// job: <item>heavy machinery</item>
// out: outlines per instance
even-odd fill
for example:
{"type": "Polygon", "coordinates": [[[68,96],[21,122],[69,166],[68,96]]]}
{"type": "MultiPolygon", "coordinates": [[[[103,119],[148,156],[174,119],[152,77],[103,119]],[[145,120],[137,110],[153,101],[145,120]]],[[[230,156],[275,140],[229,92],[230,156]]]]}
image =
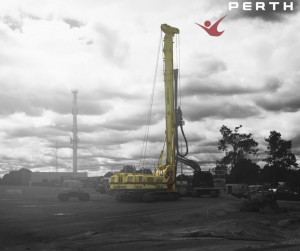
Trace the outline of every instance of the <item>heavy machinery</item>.
{"type": "Polygon", "coordinates": [[[175,132],[175,128],[176,120],[175,122],[174,99],[173,76],[173,38],[175,34],[179,34],[179,29],[170,26],[166,24],[161,24],[161,30],[165,33],[164,40],[164,47],[163,47],[165,66],[164,78],[165,82],[166,128],[165,132],[166,136],[165,140],[166,144],[166,164],[161,164],[163,155],[163,151],[162,151],[157,170],[156,170],[154,175],[146,174],[138,174],[134,175],[130,173],[116,173],[111,177],[110,184],[110,190],[115,192],[117,201],[122,201],[126,199],[126,197],[133,196],[141,197],[146,202],[150,202],[160,198],[177,199],[179,195],[176,188],[175,178],[176,172],[175,144],[174,140],[175,132]]]}
{"type": "Polygon", "coordinates": [[[73,180],[67,180],[63,182],[63,192],[58,195],[58,199],[61,201],[66,201],[71,197],[76,197],[80,200],[83,201],[87,201],[90,199],[90,195],[86,192],[83,190],[84,186],[82,182],[81,181],[73,180]]]}
{"type": "Polygon", "coordinates": [[[177,156],[177,160],[182,163],[191,167],[194,171],[188,186],[187,187],[186,191],[186,195],[190,195],[194,198],[200,197],[203,195],[209,195],[212,197],[218,197],[221,189],[224,189],[221,187],[215,187],[214,182],[213,174],[209,171],[202,171],[199,165],[194,161],[193,161],[181,156],[177,156]]]}
{"type": "Polygon", "coordinates": [[[253,185],[248,187],[248,199],[244,202],[242,207],[239,211],[258,212],[264,214],[271,214],[286,213],[287,211],[286,209],[282,208],[281,209],[277,203],[277,200],[276,195],[272,189],[269,189],[269,187],[264,185],[253,185]]]}
{"type": "Polygon", "coordinates": [[[98,182],[98,183],[95,188],[96,192],[99,192],[101,194],[106,194],[110,195],[109,185],[110,179],[111,178],[107,178],[101,177],[98,182]]]}
{"type": "Polygon", "coordinates": [[[187,141],[184,134],[183,128],[184,122],[182,118],[182,111],[177,105],[177,82],[178,70],[173,70],[173,38],[175,34],[179,34],[179,30],[166,24],[161,24],[161,30],[165,33],[163,50],[164,54],[165,105],[166,109],[165,113],[166,123],[165,137],[166,149],[166,163],[162,164],[164,149],[162,151],[158,162],[158,166],[154,174],[142,174],[120,173],[116,173],[111,177],[110,184],[110,193],[115,193],[117,202],[123,201],[130,197],[142,197],[144,202],[149,202],[161,199],[178,199],[179,195],[176,186],[175,180],[178,160],[194,169],[193,184],[191,192],[193,197],[198,197],[205,194],[208,194],[216,198],[219,194],[219,189],[214,187],[212,174],[207,172],[203,172],[198,164],[194,161],[190,160],[185,157],[188,153],[188,146],[185,155],[179,153],[178,140],[178,127],[180,127],[187,147],[187,141]]]}

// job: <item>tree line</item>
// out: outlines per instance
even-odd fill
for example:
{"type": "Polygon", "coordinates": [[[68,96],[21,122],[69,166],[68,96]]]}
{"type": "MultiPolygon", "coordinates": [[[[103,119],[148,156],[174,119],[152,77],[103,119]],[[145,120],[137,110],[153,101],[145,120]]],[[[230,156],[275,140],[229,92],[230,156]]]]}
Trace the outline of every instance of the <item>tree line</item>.
{"type": "Polygon", "coordinates": [[[298,166],[295,155],[292,151],[292,140],[285,140],[281,138],[281,133],[274,131],[270,131],[268,138],[264,138],[267,145],[267,148],[265,152],[266,156],[262,161],[266,163],[262,168],[254,161],[249,157],[258,157],[258,144],[253,138],[251,133],[239,133],[239,130],[242,126],[235,127],[233,131],[223,125],[220,130],[222,137],[218,142],[218,150],[224,151],[225,155],[221,160],[216,162],[216,170],[224,170],[227,174],[226,183],[241,183],[254,184],[269,183],[274,187],[278,186],[278,182],[286,182],[290,186],[300,186],[300,171],[298,170],[298,166]]]}
{"type": "Polygon", "coordinates": [[[152,174],[152,171],[151,170],[146,168],[136,169],[136,167],[132,165],[126,165],[118,172],[108,172],[103,176],[106,177],[110,177],[115,173],[124,173],[141,174],[152,174]]]}
{"type": "MultiPolygon", "coordinates": [[[[269,137],[264,139],[267,145],[267,148],[265,152],[266,156],[262,161],[266,163],[262,168],[256,162],[254,158],[258,156],[258,143],[253,139],[253,135],[250,133],[240,133],[239,130],[242,126],[235,127],[233,131],[224,125],[223,125],[220,130],[222,137],[218,142],[218,150],[222,151],[226,154],[220,161],[216,161],[216,165],[215,170],[223,170],[226,174],[226,183],[245,183],[249,185],[255,184],[270,183],[273,187],[277,186],[278,182],[286,182],[290,186],[300,186],[300,171],[296,162],[296,157],[294,153],[292,153],[292,140],[285,140],[281,138],[281,134],[275,131],[271,131],[269,137]]],[[[22,185],[22,172],[31,172],[30,170],[23,168],[17,171],[11,171],[0,179],[0,184],[5,185],[22,185]]],[[[133,173],[138,174],[153,174],[149,168],[136,170],[135,166],[131,165],[125,165],[119,172],[133,173]]],[[[110,177],[115,173],[111,172],[107,172],[103,177],[110,177]]],[[[187,176],[183,174],[183,180],[188,180],[187,176]]],[[[177,180],[180,180],[180,176],[177,176],[177,180]]]]}
{"type": "Polygon", "coordinates": [[[0,179],[0,185],[11,185],[18,186],[22,185],[22,176],[24,176],[24,173],[31,173],[30,169],[22,168],[18,170],[13,170],[6,174],[1,178],[0,179]]]}
{"type": "MultiPolygon", "coordinates": [[[[31,170],[24,168],[22,168],[18,170],[13,170],[6,174],[1,178],[0,179],[0,185],[8,185],[21,186],[22,184],[22,176],[24,176],[24,173],[30,173],[33,171],[29,171],[31,170]]],[[[136,168],[132,165],[126,165],[118,172],[123,172],[141,174],[152,174],[152,171],[149,169],[140,169],[136,170],[136,168]]],[[[106,177],[110,177],[115,173],[119,173],[117,172],[108,172],[103,176],[106,177]]]]}

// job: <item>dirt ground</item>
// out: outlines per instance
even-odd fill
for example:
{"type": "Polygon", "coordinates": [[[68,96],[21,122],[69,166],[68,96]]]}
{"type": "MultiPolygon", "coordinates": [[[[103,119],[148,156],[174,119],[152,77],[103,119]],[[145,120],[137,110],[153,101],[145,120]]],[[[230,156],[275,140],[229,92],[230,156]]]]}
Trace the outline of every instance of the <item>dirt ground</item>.
{"type": "Polygon", "coordinates": [[[166,250],[223,250],[247,250],[300,250],[300,202],[290,202],[278,201],[279,206],[288,209],[288,213],[278,214],[263,214],[238,211],[243,205],[243,199],[238,199],[230,195],[222,195],[218,198],[192,198],[184,197],[177,201],[161,201],[152,203],[132,202],[118,203],[114,197],[98,194],[92,194],[90,202],[82,202],[73,197],[67,202],[60,202],[55,195],[39,196],[9,195],[1,194],[0,199],[0,250],[9,251],[34,250],[42,251],[73,250],[79,251],[102,250],[116,251],[121,250],[147,250],[151,251],[166,250]]]}

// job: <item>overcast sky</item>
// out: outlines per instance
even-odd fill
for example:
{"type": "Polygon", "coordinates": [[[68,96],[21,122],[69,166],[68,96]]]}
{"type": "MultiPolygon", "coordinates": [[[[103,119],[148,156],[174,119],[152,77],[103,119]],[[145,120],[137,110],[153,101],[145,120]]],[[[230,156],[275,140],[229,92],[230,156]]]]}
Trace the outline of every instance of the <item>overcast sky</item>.
{"type": "MultiPolygon", "coordinates": [[[[223,124],[233,130],[235,126],[243,125],[241,132],[252,133],[255,140],[259,143],[260,155],[256,160],[262,166],[266,145],[264,140],[273,129],[281,133],[284,140],[293,140],[293,153],[300,154],[300,55],[299,50],[300,32],[300,18],[298,3],[294,1],[293,11],[283,9],[282,0],[274,12],[267,2],[265,11],[256,11],[254,2],[251,11],[243,11],[241,0],[239,9],[229,10],[229,0],[201,0],[196,1],[170,0],[134,0],[84,0],[48,0],[1,0],[0,8],[0,177],[11,170],[27,168],[33,171],[56,171],[55,145],[57,141],[58,171],[72,171],[72,147],[70,140],[72,125],[72,89],[78,89],[78,134],[80,141],[78,152],[78,171],[86,171],[91,176],[104,174],[111,169],[118,170],[125,164],[135,164],[138,168],[146,125],[161,32],[160,25],[165,23],[179,29],[181,34],[174,39],[174,67],[180,69],[181,106],[186,123],[184,128],[189,145],[189,157],[199,163],[203,169],[215,167],[215,162],[225,155],[217,149],[217,143],[221,138],[220,129],[223,124]],[[218,27],[218,31],[226,31],[219,37],[209,36],[197,23],[203,25],[205,21],[215,22],[227,14],[218,27]]],[[[164,114],[164,90],[162,53],[160,52],[146,159],[147,165],[152,168],[157,164],[164,140],[165,123],[164,114]]]]}

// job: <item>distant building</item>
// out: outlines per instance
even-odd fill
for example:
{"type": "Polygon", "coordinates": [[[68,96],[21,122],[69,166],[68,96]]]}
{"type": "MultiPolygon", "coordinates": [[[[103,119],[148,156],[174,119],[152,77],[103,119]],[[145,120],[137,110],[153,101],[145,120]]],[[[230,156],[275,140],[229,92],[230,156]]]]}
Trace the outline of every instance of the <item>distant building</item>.
{"type": "Polygon", "coordinates": [[[88,173],[86,172],[76,172],[78,173],[70,172],[32,172],[31,174],[31,178],[30,185],[33,186],[52,186],[59,185],[65,180],[70,180],[75,179],[73,180],[83,179],[88,177],[88,173]]]}
{"type": "Polygon", "coordinates": [[[231,194],[237,195],[238,197],[243,195],[243,194],[247,192],[248,188],[248,185],[246,184],[226,184],[226,193],[231,194]]]}
{"type": "Polygon", "coordinates": [[[226,184],[225,171],[223,170],[214,170],[216,169],[212,170],[214,183],[214,187],[221,187],[225,188],[226,184]]]}
{"type": "Polygon", "coordinates": [[[31,179],[31,171],[24,171],[22,172],[21,173],[21,185],[24,186],[29,186],[31,179]]]}

